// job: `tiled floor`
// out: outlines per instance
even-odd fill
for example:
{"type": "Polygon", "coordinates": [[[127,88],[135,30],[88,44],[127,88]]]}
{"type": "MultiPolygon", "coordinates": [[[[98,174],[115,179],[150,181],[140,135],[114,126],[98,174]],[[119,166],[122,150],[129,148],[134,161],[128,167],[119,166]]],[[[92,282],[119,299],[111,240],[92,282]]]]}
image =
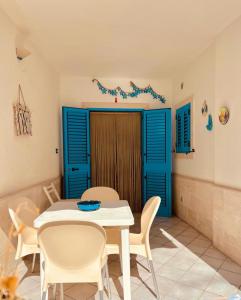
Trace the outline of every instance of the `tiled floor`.
{"type": "MultiPolygon", "coordinates": [[[[210,241],[184,222],[177,218],[173,217],[168,219],[162,218],[156,218],[151,231],[151,243],[154,265],[156,272],[157,279],[162,300],[174,300],[178,299],[187,300],[195,300],[199,299],[208,300],[216,300],[227,299],[229,296],[240,292],[241,284],[241,267],[234,263],[222,253],[213,247],[210,241]]],[[[149,273],[145,259],[133,256],[131,262],[131,274],[132,300],[149,300],[156,299],[153,290],[153,286],[151,274],[149,273]]],[[[65,300],[88,300],[100,299],[96,293],[96,286],[92,284],[66,284],[64,287],[65,300]]],[[[19,294],[26,299],[36,300],[40,298],[40,285],[37,267],[35,273],[26,275],[19,288],[19,294]]],[[[109,269],[111,278],[112,300],[122,299],[122,278],[121,278],[119,261],[117,256],[113,256],[109,258],[109,269]]],[[[139,216],[136,216],[136,224],[131,231],[138,231],[139,223],[139,216]]],[[[30,260],[27,259],[25,264],[30,265],[30,260]]],[[[52,296],[50,291],[50,300],[52,296]]]]}

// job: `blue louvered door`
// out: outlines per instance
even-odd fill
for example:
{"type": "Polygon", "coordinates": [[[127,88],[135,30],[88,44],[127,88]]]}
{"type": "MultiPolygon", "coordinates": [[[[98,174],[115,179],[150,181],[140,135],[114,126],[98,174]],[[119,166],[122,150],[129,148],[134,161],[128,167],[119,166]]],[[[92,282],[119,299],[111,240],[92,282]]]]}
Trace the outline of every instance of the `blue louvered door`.
{"type": "Polygon", "coordinates": [[[172,211],[171,198],[171,122],[171,109],[161,109],[159,110],[151,110],[143,112],[143,120],[142,124],[143,128],[143,149],[142,153],[143,173],[143,195],[144,203],[151,197],[157,195],[161,197],[161,205],[158,212],[158,216],[171,216],[172,211]]]}
{"type": "Polygon", "coordinates": [[[80,198],[82,194],[90,185],[90,150],[89,127],[89,111],[84,109],[64,107],[63,108],[62,112],[63,116],[63,132],[64,154],[64,197],[67,199],[76,198],[80,198]]]}

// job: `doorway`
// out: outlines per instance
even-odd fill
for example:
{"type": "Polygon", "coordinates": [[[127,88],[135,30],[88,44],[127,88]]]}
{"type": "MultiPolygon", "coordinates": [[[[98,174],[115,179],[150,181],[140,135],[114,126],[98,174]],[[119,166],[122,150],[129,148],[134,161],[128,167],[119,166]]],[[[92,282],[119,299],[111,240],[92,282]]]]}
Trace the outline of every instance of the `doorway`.
{"type": "Polygon", "coordinates": [[[139,211],[141,206],[145,204],[148,199],[153,196],[161,196],[161,204],[157,214],[160,216],[171,216],[172,212],[172,146],[171,109],[163,109],[144,110],[128,109],[86,109],[67,107],[63,107],[63,147],[64,181],[64,198],[69,199],[80,199],[84,191],[92,186],[99,185],[106,185],[115,188],[120,194],[120,198],[129,200],[131,207],[134,211],[139,211]]]}
{"type": "Polygon", "coordinates": [[[141,112],[90,112],[90,136],[91,158],[91,180],[92,186],[107,186],[115,189],[119,194],[121,199],[128,200],[132,210],[135,212],[140,212],[142,207],[142,172],[141,147],[142,143],[141,120],[141,112]]]}

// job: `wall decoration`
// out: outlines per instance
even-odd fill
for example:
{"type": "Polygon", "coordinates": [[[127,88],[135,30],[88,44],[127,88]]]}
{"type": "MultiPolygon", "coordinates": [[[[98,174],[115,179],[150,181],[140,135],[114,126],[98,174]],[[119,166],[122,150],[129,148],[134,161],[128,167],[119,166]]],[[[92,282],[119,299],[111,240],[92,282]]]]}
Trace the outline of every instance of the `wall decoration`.
{"type": "Polygon", "coordinates": [[[230,115],[229,109],[226,107],[224,106],[220,108],[219,113],[219,120],[222,125],[224,125],[228,122],[230,115]]]}
{"type": "Polygon", "coordinates": [[[14,113],[14,121],[17,135],[32,135],[32,134],[31,113],[25,102],[22,90],[20,84],[18,87],[18,96],[17,103],[13,105],[14,113]]]}
{"type": "Polygon", "coordinates": [[[130,85],[132,89],[132,91],[128,91],[128,92],[125,91],[121,88],[119,86],[113,89],[109,89],[103,86],[97,79],[93,79],[92,81],[93,83],[97,83],[97,85],[100,91],[104,94],[108,94],[112,96],[116,96],[119,95],[124,99],[131,97],[131,98],[139,96],[141,94],[150,94],[154,100],[155,98],[165,104],[166,100],[163,96],[156,93],[150,85],[144,88],[140,88],[136,86],[133,82],[130,82],[130,85]]]}
{"type": "Polygon", "coordinates": [[[22,60],[29,56],[31,54],[30,51],[25,48],[21,47],[23,48],[16,48],[16,55],[17,59],[21,61],[22,60]]]}
{"type": "Polygon", "coordinates": [[[208,117],[208,125],[207,123],[206,127],[208,131],[212,131],[213,127],[213,123],[211,114],[209,114],[208,117]]]}
{"type": "Polygon", "coordinates": [[[206,101],[206,99],[203,103],[201,111],[203,116],[206,116],[208,112],[208,106],[206,101]]]}

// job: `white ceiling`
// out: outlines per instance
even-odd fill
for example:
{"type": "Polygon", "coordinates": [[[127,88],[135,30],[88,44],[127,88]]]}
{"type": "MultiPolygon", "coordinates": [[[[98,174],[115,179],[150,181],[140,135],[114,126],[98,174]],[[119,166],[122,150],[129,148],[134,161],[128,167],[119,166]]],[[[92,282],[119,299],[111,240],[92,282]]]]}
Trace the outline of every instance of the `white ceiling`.
{"type": "Polygon", "coordinates": [[[191,61],[213,42],[218,34],[241,14],[241,0],[235,0],[127,0],[15,0],[1,0],[0,3],[7,13],[17,25],[28,32],[30,38],[50,63],[62,74],[103,77],[156,78],[164,76],[191,61]]]}

